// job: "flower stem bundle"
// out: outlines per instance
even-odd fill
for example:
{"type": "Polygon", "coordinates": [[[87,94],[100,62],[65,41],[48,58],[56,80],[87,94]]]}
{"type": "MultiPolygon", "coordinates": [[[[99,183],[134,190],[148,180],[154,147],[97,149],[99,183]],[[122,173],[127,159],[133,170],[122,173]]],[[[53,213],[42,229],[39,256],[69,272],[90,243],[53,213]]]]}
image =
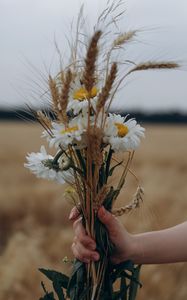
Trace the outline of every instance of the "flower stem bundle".
{"type": "MultiPolygon", "coordinates": [[[[115,265],[111,263],[110,258],[115,247],[111,242],[105,227],[99,220],[97,216],[98,209],[102,206],[117,216],[127,213],[138,207],[143,199],[143,191],[138,182],[138,189],[130,204],[120,208],[113,208],[119,194],[124,185],[128,173],[133,174],[130,170],[134,152],[138,147],[145,130],[132,118],[109,112],[110,105],[122,81],[133,72],[144,70],[174,68],[178,67],[177,63],[167,62],[144,62],[140,64],[135,64],[122,78],[118,77],[119,64],[116,60],[112,61],[112,52],[117,50],[129,44],[138,31],[119,33],[118,38],[114,38],[109,49],[103,55],[101,44],[105,38],[105,33],[100,29],[93,32],[86,45],[85,57],[80,65],[80,60],[74,61],[78,56],[78,49],[79,31],[77,28],[75,47],[71,56],[73,60],[64,70],[60,70],[57,76],[50,76],[48,81],[51,100],[52,119],[44,112],[37,112],[36,117],[44,128],[43,137],[47,139],[49,146],[56,149],[56,155],[49,155],[43,145],[39,153],[28,153],[26,166],[38,177],[56,181],[61,184],[67,183],[70,187],[68,194],[82,216],[82,222],[89,236],[96,240],[97,250],[100,255],[100,261],[86,264],[77,260],[73,261],[73,270],[70,277],[55,271],[42,269],[39,270],[51,280],[56,296],[52,292],[48,292],[42,282],[42,286],[45,293],[43,300],[65,299],[76,300],[93,300],[126,299],[131,300],[135,299],[139,282],[139,267],[128,261],[115,265]],[[112,184],[118,170],[124,169],[121,173],[118,172],[118,184],[112,184]],[[123,160],[118,162],[117,157],[119,152],[123,152],[123,160]],[[101,61],[104,66],[102,72],[100,67],[101,61]]],[[[114,2],[99,18],[106,21],[107,17],[114,9],[114,2]]]]}

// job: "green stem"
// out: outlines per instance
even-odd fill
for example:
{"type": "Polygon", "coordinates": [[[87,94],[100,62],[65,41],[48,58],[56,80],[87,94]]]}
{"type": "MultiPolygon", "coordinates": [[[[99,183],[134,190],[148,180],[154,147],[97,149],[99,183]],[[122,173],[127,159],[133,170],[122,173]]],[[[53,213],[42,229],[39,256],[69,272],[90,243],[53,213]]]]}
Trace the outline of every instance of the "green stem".
{"type": "Polygon", "coordinates": [[[106,162],[106,175],[105,180],[106,182],[104,183],[107,183],[107,180],[109,175],[110,165],[113,153],[114,151],[110,148],[112,147],[110,147],[108,155],[106,162]]]}
{"type": "Polygon", "coordinates": [[[64,152],[63,150],[60,150],[56,155],[53,160],[53,163],[56,164],[57,164],[58,160],[64,152]]]}

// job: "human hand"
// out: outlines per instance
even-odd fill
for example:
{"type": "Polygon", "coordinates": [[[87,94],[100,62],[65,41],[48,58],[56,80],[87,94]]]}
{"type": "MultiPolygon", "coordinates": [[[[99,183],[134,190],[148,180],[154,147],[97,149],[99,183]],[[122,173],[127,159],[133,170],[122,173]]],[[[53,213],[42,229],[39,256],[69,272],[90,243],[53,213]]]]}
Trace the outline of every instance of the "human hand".
{"type": "MultiPolygon", "coordinates": [[[[102,206],[98,212],[98,217],[100,220],[106,227],[108,231],[110,239],[114,246],[114,250],[113,254],[111,258],[112,263],[117,264],[123,261],[131,259],[133,254],[134,242],[133,236],[128,233],[120,221],[113,215],[109,212],[102,206]]],[[[70,220],[74,221],[73,226],[75,235],[72,246],[72,251],[75,257],[80,260],[88,264],[91,259],[95,261],[99,260],[99,254],[96,250],[96,244],[94,240],[87,234],[82,224],[82,220],[77,209],[74,207],[71,212],[69,218],[70,220]]]]}

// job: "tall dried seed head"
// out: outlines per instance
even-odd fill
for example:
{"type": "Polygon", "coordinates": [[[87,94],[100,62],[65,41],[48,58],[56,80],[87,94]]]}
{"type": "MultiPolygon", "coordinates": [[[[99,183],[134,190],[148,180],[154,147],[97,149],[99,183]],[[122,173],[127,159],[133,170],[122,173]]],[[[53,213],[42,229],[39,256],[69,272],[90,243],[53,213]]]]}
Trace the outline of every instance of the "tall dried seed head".
{"type": "Polygon", "coordinates": [[[175,69],[179,67],[179,64],[178,64],[174,62],[148,62],[144,63],[141,63],[137,65],[131,70],[127,73],[129,74],[133,72],[138,71],[153,69],[175,69]]]}
{"type": "Polygon", "coordinates": [[[144,191],[142,187],[138,186],[136,193],[134,195],[132,200],[130,204],[129,204],[124,207],[113,209],[112,213],[116,216],[121,216],[132,211],[133,210],[139,207],[140,207],[140,205],[143,201],[143,199],[144,191]]]}
{"type": "Polygon", "coordinates": [[[37,111],[36,114],[37,118],[41,123],[45,124],[47,128],[51,128],[51,121],[48,116],[41,111],[37,111]]]}
{"type": "Polygon", "coordinates": [[[119,35],[114,41],[112,46],[113,48],[121,46],[130,41],[136,34],[136,30],[133,30],[129,31],[119,35]]]}
{"type": "Polygon", "coordinates": [[[90,150],[90,155],[93,162],[98,166],[102,165],[103,157],[101,149],[102,140],[103,136],[103,132],[101,128],[98,128],[93,126],[89,128],[89,132],[87,132],[87,139],[88,143],[90,146],[91,152],[90,150]]]}
{"type": "Polygon", "coordinates": [[[34,115],[38,121],[49,135],[50,136],[51,136],[52,138],[53,134],[51,130],[51,125],[52,121],[51,120],[47,115],[48,114],[41,112],[43,111],[37,111],[33,113],[35,114],[34,115]]]}
{"type": "Polygon", "coordinates": [[[98,55],[98,42],[102,34],[102,32],[100,31],[96,31],[91,39],[90,43],[88,47],[87,54],[85,60],[85,67],[83,75],[82,81],[84,84],[87,91],[90,92],[92,89],[96,81],[95,74],[96,63],[98,55]]]}
{"type": "Polygon", "coordinates": [[[117,74],[117,63],[113,63],[109,74],[107,77],[104,87],[102,89],[101,93],[99,95],[97,105],[97,112],[98,112],[102,109],[106,102],[108,98],[117,74]]]}
{"type": "Polygon", "coordinates": [[[66,123],[67,122],[67,118],[66,109],[67,109],[69,93],[72,79],[72,73],[70,69],[69,68],[64,79],[64,82],[59,99],[59,105],[58,107],[61,112],[63,121],[66,123]]]}
{"type": "Polygon", "coordinates": [[[109,189],[107,185],[104,185],[100,190],[96,196],[94,200],[94,207],[95,211],[99,211],[98,210],[102,205],[105,199],[109,189]]]}
{"type": "Polygon", "coordinates": [[[58,109],[59,97],[59,93],[58,88],[56,82],[51,76],[50,74],[49,76],[49,87],[52,99],[53,107],[54,111],[57,113],[58,113],[58,109]]]}

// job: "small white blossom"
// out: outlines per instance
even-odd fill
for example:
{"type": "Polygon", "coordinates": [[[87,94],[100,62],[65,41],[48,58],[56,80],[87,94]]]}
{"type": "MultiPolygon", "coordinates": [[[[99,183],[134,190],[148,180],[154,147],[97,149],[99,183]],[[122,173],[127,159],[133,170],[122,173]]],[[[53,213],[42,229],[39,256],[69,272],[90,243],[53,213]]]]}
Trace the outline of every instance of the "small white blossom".
{"type": "Polygon", "coordinates": [[[90,101],[91,107],[95,110],[96,110],[98,90],[96,86],[93,87],[90,93],[90,96],[89,94],[85,87],[81,83],[80,78],[76,78],[73,85],[70,93],[70,97],[67,108],[67,111],[72,110],[75,115],[79,114],[81,112],[88,113],[89,101],[90,101]]]}
{"type": "MultiPolygon", "coordinates": [[[[80,101],[76,100],[72,99],[74,100],[70,100],[68,104],[67,110],[73,110],[73,113],[76,115],[80,113],[82,111],[84,113],[88,113],[89,103],[87,99],[80,101]]],[[[95,112],[96,108],[97,102],[97,97],[90,99],[90,101],[91,105],[95,112]]]]}
{"type": "Polygon", "coordinates": [[[47,137],[48,143],[49,141],[49,146],[55,146],[57,149],[60,145],[65,151],[68,147],[68,145],[76,144],[76,143],[81,141],[81,138],[84,131],[85,130],[84,125],[83,118],[74,118],[69,122],[67,126],[66,126],[62,123],[58,123],[54,122],[52,123],[51,134],[52,132],[52,137],[48,135],[47,131],[43,133],[43,137],[47,137]]]}
{"type": "Polygon", "coordinates": [[[47,179],[49,180],[56,181],[61,184],[63,184],[66,182],[70,183],[74,181],[74,179],[73,175],[70,170],[64,171],[57,170],[52,168],[48,166],[47,162],[53,161],[54,157],[48,154],[47,154],[46,150],[44,146],[41,146],[40,152],[36,153],[31,153],[26,156],[28,162],[24,164],[25,167],[31,170],[31,172],[37,176],[39,178],[47,179]]]}
{"type": "Polygon", "coordinates": [[[130,119],[126,121],[126,117],[122,117],[121,115],[111,114],[110,113],[107,119],[106,124],[104,130],[104,140],[105,142],[110,144],[112,148],[115,152],[121,151],[134,150],[139,146],[140,142],[140,138],[144,137],[144,133],[145,129],[138,124],[137,123],[135,119],[130,119]]]}

